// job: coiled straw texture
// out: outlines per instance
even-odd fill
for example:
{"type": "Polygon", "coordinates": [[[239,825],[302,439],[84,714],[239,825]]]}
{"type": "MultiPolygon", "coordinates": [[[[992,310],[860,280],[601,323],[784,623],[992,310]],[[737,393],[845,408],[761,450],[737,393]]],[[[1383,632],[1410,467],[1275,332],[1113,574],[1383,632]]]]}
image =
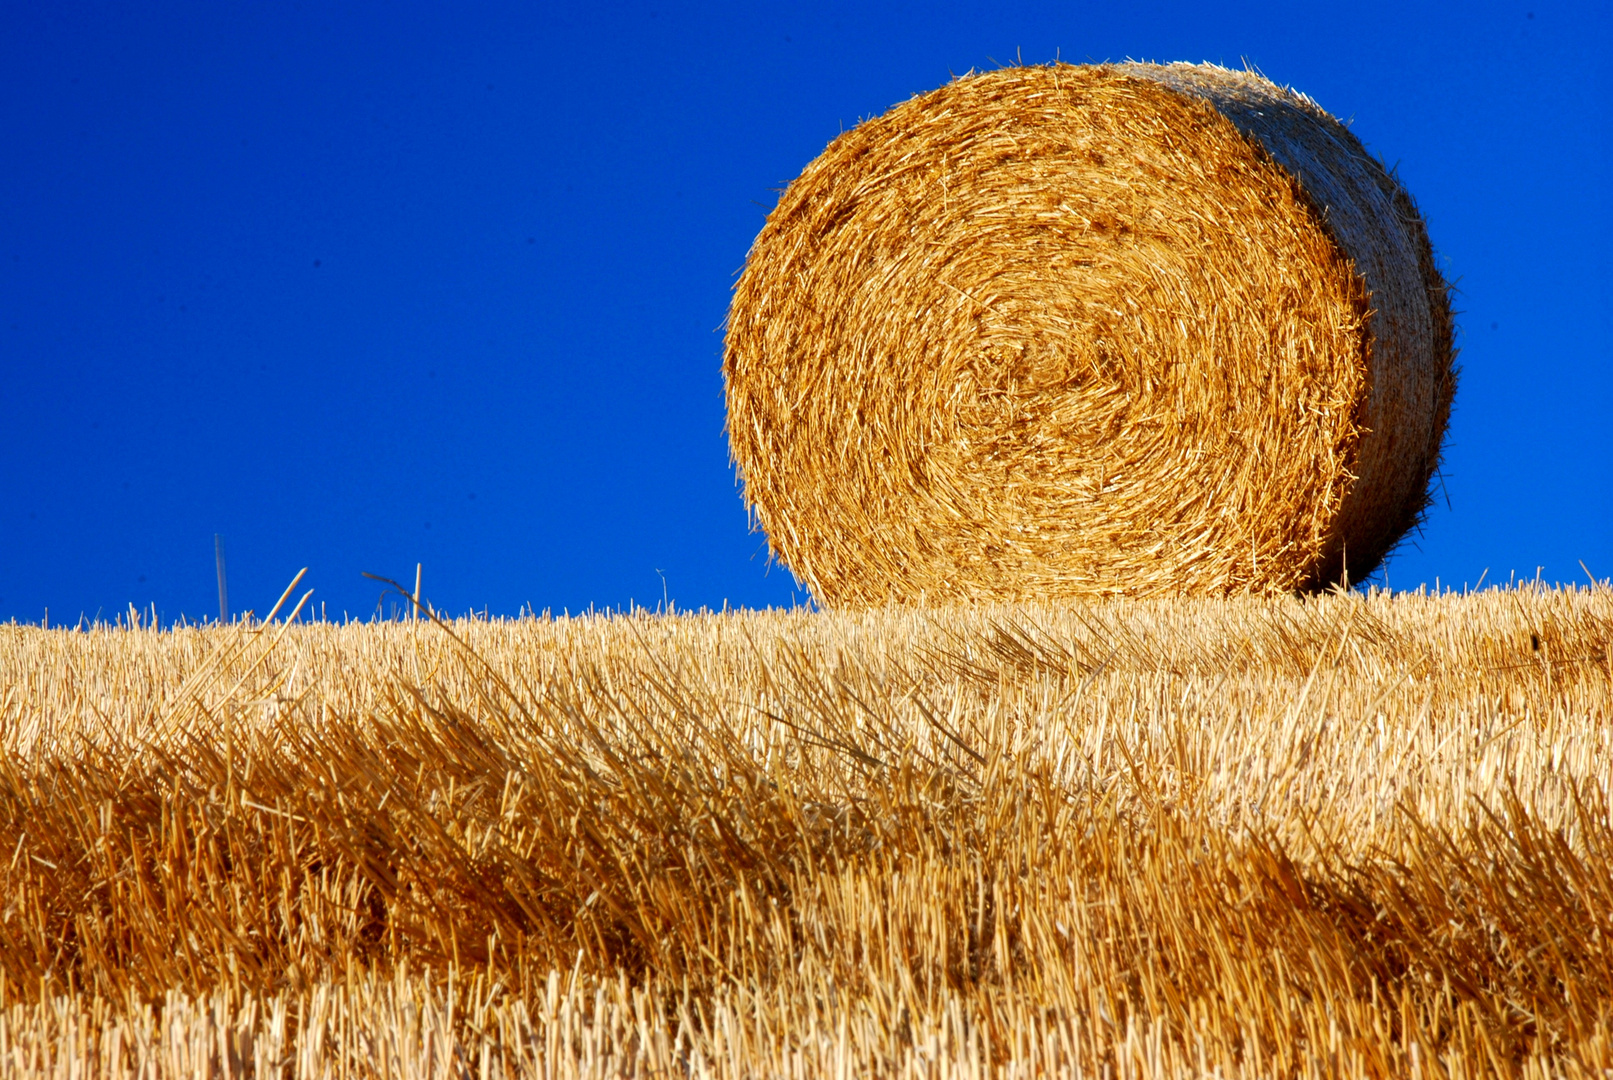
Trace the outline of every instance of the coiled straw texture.
{"type": "Polygon", "coordinates": [[[1455,388],[1448,293],[1413,200],[1352,134],[1310,100],[1255,75],[1202,64],[1015,67],[958,79],[842,134],[787,188],[752,248],[732,299],[724,360],[731,448],[749,505],[775,552],[822,605],[841,606],[1162,594],[1215,595],[1315,588],[1368,573],[1420,518],[1455,388]]]}

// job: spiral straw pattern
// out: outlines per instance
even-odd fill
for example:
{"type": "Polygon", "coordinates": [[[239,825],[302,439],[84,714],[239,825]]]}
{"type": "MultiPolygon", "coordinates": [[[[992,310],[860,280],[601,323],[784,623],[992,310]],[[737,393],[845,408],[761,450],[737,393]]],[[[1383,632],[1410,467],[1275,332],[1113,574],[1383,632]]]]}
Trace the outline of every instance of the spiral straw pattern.
{"type": "Polygon", "coordinates": [[[1256,75],[1203,64],[1016,67],[960,78],[843,133],[788,186],[753,246],[732,298],[724,361],[731,447],[747,501],[776,554],[824,606],[1169,594],[1215,595],[1315,588],[1371,572],[1425,509],[1454,389],[1451,307],[1420,216],[1406,192],[1343,126],[1308,99],[1256,75]]]}

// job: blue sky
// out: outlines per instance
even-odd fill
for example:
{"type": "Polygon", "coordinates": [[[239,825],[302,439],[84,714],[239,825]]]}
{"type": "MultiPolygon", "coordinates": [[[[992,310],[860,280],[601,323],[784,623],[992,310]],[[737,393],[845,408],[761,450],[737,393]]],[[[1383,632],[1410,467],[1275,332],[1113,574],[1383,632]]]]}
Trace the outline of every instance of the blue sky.
{"type": "Polygon", "coordinates": [[[1393,588],[1534,577],[1565,581],[1613,575],[1613,355],[1610,185],[1613,21],[1606,4],[1271,4],[683,5],[5,4],[0,24],[0,619],[61,622],[153,605],[165,621],[216,613],[212,536],[225,536],[233,608],[265,611],[300,566],[329,615],[373,613],[380,590],[362,571],[409,578],[423,562],[426,594],[447,611],[678,605],[778,605],[803,599],[746,524],[723,439],[720,328],[734,275],[777,192],[842,129],[967,70],[1011,61],[1135,59],[1248,62],[1320,100],[1398,171],[1423,208],[1447,274],[1458,281],[1463,372],[1441,486],[1423,532],[1386,567],[1393,588]]]}

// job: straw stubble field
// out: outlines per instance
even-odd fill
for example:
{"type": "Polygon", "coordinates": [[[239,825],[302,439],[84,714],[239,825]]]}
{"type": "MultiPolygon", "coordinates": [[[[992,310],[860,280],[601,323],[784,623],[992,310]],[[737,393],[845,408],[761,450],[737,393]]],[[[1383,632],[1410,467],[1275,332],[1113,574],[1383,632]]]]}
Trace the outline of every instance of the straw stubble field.
{"type": "Polygon", "coordinates": [[[667,614],[548,620],[56,630],[0,627],[0,1071],[9,1076],[1418,1076],[1607,1076],[1613,1067],[1612,592],[1523,588],[1436,597],[1371,595],[846,613],[667,614]]]}

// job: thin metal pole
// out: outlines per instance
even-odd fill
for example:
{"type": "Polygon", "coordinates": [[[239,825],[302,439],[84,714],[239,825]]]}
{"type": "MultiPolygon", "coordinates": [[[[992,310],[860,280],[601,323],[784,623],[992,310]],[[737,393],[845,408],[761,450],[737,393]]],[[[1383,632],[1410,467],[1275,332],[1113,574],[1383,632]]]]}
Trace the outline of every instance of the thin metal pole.
{"type": "Polygon", "coordinates": [[[413,620],[417,621],[418,618],[421,590],[422,564],[417,562],[417,569],[416,578],[413,596],[412,615],[413,620]]]}
{"type": "Polygon", "coordinates": [[[219,623],[227,622],[229,618],[229,612],[225,553],[223,540],[221,534],[215,534],[215,556],[219,601],[219,623]]]}

